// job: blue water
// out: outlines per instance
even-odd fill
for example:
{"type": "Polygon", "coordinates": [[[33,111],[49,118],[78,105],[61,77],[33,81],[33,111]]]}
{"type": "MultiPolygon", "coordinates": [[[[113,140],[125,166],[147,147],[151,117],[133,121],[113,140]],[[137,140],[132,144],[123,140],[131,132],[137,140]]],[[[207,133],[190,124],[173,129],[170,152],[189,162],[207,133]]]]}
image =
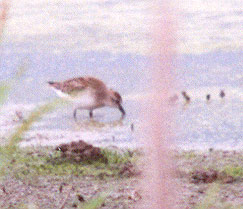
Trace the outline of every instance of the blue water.
{"type": "Polygon", "coordinates": [[[241,51],[226,52],[222,51],[212,51],[214,52],[203,53],[199,55],[195,54],[190,54],[179,56],[176,61],[177,66],[180,66],[176,70],[177,78],[183,86],[187,87],[197,87],[218,86],[223,88],[224,86],[235,87],[242,87],[242,64],[243,52],[241,51]]]}
{"type": "MultiPolygon", "coordinates": [[[[150,83],[149,64],[149,57],[129,54],[114,55],[103,52],[76,53],[68,52],[64,54],[41,53],[14,54],[10,55],[1,54],[1,72],[0,77],[2,81],[11,78],[22,63],[26,61],[26,72],[9,96],[7,105],[12,106],[12,118],[15,110],[19,110],[18,105],[26,106],[50,101],[57,96],[47,86],[45,81],[54,80],[62,80],[78,76],[91,75],[102,79],[111,87],[117,90],[125,97],[124,106],[127,113],[126,119],[121,123],[116,123],[120,113],[115,110],[107,108],[95,111],[95,118],[99,123],[89,123],[88,113],[84,110],[78,113],[80,124],[75,124],[72,117],[72,107],[62,107],[43,118],[40,122],[36,123],[30,132],[29,139],[32,143],[36,140],[36,134],[46,135],[50,137],[68,140],[83,138],[94,143],[105,145],[128,146],[135,146],[139,143],[130,127],[132,123],[138,127],[140,123],[139,118],[141,107],[141,100],[135,98],[145,92],[150,83]]],[[[242,85],[241,68],[242,52],[214,52],[200,55],[179,55],[175,60],[175,71],[177,86],[175,91],[180,98],[174,105],[176,113],[177,133],[174,140],[180,147],[188,149],[206,149],[211,147],[225,149],[237,149],[242,148],[242,85]],[[180,94],[181,90],[186,90],[192,99],[191,104],[186,104],[180,94]],[[223,88],[227,96],[221,100],[218,92],[223,88]],[[206,94],[211,94],[211,102],[206,102],[206,94]]],[[[26,109],[25,114],[31,111],[26,109]]]]}
{"type": "Polygon", "coordinates": [[[113,55],[106,52],[99,53],[97,52],[90,52],[86,53],[80,52],[73,53],[69,52],[61,54],[56,54],[45,52],[38,53],[32,52],[34,53],[23,53],[19,54],[17,53],[9,55],[2,54],[0,64],[0,68],[4,69],[0,75],[2,80],[13,77],[19,67],[25,62],[26,70],[22,80],[23,82],[27,82],[27,85],[20,85],[20,86],[16,93],[20,96],[11,98],[16,102],[39,102],[49,98],[54,95],[47,87],[46,82],[49,81],[59,81],[74,77],[88,75],[100,78],[102,80],[109,86],[117,90],[122,94],[138,93],[144,90],[147,86],[146,82],[144,82],[149,76],[148,70],[146,71],[148,64],[148,58],[142,56],[130,54],[113,55]],[[38,92],[38,94],[33,94],[33,90],[38,92]]]}

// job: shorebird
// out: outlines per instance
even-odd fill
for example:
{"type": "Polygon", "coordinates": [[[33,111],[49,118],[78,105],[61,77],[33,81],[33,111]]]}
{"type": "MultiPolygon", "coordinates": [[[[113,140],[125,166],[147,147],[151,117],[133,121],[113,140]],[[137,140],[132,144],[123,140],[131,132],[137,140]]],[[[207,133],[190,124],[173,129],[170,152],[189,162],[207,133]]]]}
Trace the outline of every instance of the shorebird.
{"type": "Polygon", "coordinates": [[[178,99],[178,97],[176,93],[175,95],[169,98],[169,102],[171,103],[175,103],[178,99]]]}
{"type": "Polygon", "coordinates": [[[222,89],[220,92],[220,97],[223,98],[225,97],[225,93],[222,89]]]}
{"type": "Polygon", "coordinates": [[[206,97],[207,101],[209,101],[211,97],[210,94],[206,94],[208,95],[206,97]]]}
{"type": "Polygon", "coordinates": [[[73,102],[75,107],[73,114],[75,121],[77,121],[77,117],[76,117],[78,109],[84,109],[89,111],[89,117],[93,119],[93,110],[99,108],[106,106],[112,107],[114,108],[118,108],[122,114],[121,118],[123,119],[126,114],[121,104],[122,102],[122,98],[119,93],[113,90],[108,88],[102,81],[96,78],[92,77],[78,77],[61,82],[57,82],[49,81],[48,83],[53,89],[57,94],[59,96],[63,98],[73,102]]]}
{"type": "Polygon", "coordinates": [[[182,93],[182,94],[186,101],[186,102],[190,102],[190,98],[184,90],[182,93]]]}

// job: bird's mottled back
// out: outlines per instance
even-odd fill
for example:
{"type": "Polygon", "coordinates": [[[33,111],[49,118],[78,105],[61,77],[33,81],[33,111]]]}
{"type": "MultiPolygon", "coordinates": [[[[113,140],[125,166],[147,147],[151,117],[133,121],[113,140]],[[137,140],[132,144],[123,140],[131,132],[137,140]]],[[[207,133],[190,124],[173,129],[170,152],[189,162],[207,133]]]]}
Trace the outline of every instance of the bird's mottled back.
{"type": "Polygon", "coordinates": [[[62,91],[64,93],[70,94],[73,92],[80,91],[88,87],[91,88],[95,89],[99,89],[103,90],[106,88],[105,84],[101,81],[95,78],[91,77],[78,77],[80,78],[75,78],[67,80],[63,82],[48,82],[51,86],[57,89],[62,91]]]}

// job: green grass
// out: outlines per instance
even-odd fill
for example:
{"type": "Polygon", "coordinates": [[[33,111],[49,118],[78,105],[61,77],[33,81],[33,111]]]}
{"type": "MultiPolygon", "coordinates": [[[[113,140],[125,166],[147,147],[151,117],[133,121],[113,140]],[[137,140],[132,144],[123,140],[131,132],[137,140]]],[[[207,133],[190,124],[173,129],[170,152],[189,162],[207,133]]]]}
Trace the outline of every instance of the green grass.
{"type": "Polygon", "coordinates": [[[210,186],[209,187],[207,191],[205,196],[202,201],[198,203],[196,207],[194,209],[230,209],[243,209],[243,205],[234,205],[228,202],[221,202],[218,198],[221,187],[221,185],[217,183],[215,183],[210,186]]]}
{"type": "Polygon", "coordinates": [[[31,113],[27,119],[28,120],[23,121],[23,122],[14,132],[9,138],[9,142],[6,148],[11,152],[15,151],[17,143],[19,143],[22,139],[23,134],[30,129],[34,122],[38,121],[39,120],[43,117],[43,115],[53,110],[62,100],[60,100],[58,99],[38,107],[33,111],[31,113]]]}
{"type": "MultiPolygon", "coordinates": [[[[131,157],[128,153],[120,154],[116,152],[104,149],[103,148],[102,152],[107,160],[106,161],[100,160],[96,161],[92,161],[76,162],[74,160],[61,157],[60,151],[56,151],[48,149],[42,148],[41,152],[37,150],[35,151],[31,151],[27,149],[16,149],[12,156],[6,169],[4,170],[8,173],[13,175],[17,178],[23,178],[41,175],[58,176],[71,175],[82,176],[87,175],[92,176],[96,176],[100,178],[113,177],[119,177],[119,173],[121,169],[124,164],[129,162],[134,161],[135,156],[131,157]]],[[[1,154],[4,148],[0,148],[0,152],[1,154]]]]}
{"type": "MultiPolygon", "coordinates": [[[[13,164],[18,168],[22,166],[23,168],[23,163],[22,165],[21,163],[19,167],[16,163],[13,163],[17,160],[15,159],[22,160],[26,158],[18,151],[18,144],[22,139],[24,133],[28,131],[35,122],[39,120],[47,113],[51,111],[61,104],[65,104],[63,100],[59,99],[47,103],[38,107],[30,113],[29,117],[25,120],[22,123],[19,127],[14,130],[12,134],[8,137],[8,143],[4,146],[0,147],[0,176],[8,175],[7,170],[10,171],[7,168],[13,164]]],[[[13,86],[17,84],[25,71],[25,64],[21,65],[23,66],[20,66],[14,77],[5,81],[0,82],[0,105],[4,103],[8,96],[13,86]]]]}
{"type": "Polygon", "coordinates": [[[208,209],[213,208],[213,207],[215,204],[216,203],[218,194],[220,190],[220,185],[215,183],[216,184],[212,184],[209,188],[207,192],[205,197],[202,202],[201,202],[194,208],[197,209],[208,209]]]}
{"type": "Polygon", "coordinates": [[[82,209],[96,209],[100,208],[105,201],[105,196],[102,196],[102,195],[98,197],[91,200],[87,203],[83,205],[79,205],[79,207],[77,208],[82,209]]]}
{"type": "Polygon", "coordinates": [[[239,177],[243,178],[243,167],[241,166],[226,166],[223,170],[226,174],[231,176],[233,177],[237,177],[235,178],[239,177]]]}
{"type": "MultiPolygon", "coordinates": [[[[27,132],[36,121],[40,120],[43,115],[51,111],[59,104],[63,102],[62,100],[55,100],[52,102],[50,102],[36,108],[36,110],[32,111],[28,118],[24,121],[22,123],[15,131],[9,136],[7,145],[0,147],[0,176],[2,176],[5,174],[6,168],[7,167],[17,160],[17,163],[20,159],[24,159],[27,158],[23,156],[18,149],[18,145],[17,145],[22,139],[24,133],[27,132]]],[[[17,164],[14,165],[17,167],[17,164]]]]}
{"type": "MultiPolygon", "coordinates": [[[[13,78],[5,81],[1,81],[0,84],[0,105],[2,105],[4,103],[8,96],[10,91],[12,88],[19,80],[23,74],[25,70],[25,65],[22,65],[18,70],[13,78]]],[[[8,165],[10,161],[11,163],[13,151],[16,144],[11,144],[9,143],[7,147],[3,148],[1,146],[0,157],[0,176],[3,176],[5,173],[7,165],[8,165]]],[[[11,140],[10,141],[11,143],[11,140]]]]}
{"type": "Polygon", "coordinates": [[[193,151],[188,151],[190,152],[185,152],[184,154],[184,158],[188,160],[193,159],[197,157],[197,154],[193,151]]]}

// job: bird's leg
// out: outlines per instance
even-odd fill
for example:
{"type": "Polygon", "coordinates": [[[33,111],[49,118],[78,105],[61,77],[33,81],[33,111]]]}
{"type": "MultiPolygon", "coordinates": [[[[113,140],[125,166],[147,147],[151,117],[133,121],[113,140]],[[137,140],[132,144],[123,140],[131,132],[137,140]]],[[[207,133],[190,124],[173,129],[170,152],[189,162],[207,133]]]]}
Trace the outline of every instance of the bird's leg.
{"type": "Polygon", "coordinates": [[[92,118],[93,118],[93,111],[91,109],[89,112],[89,117],[92,118]]]}
{"type": "Polygon", "coordinates": [[[118,104],[118,107],[122,114],[121,119],[125,119],[124,118],[126,114],[126,113],[121,105],[122,104],[118,104]]]}
{"type": "Polygon", "coordinates": [[[78,108],[76,108],[73,113],[74,120],[77,122],[77,117],[76,116],[78,108]]]}

